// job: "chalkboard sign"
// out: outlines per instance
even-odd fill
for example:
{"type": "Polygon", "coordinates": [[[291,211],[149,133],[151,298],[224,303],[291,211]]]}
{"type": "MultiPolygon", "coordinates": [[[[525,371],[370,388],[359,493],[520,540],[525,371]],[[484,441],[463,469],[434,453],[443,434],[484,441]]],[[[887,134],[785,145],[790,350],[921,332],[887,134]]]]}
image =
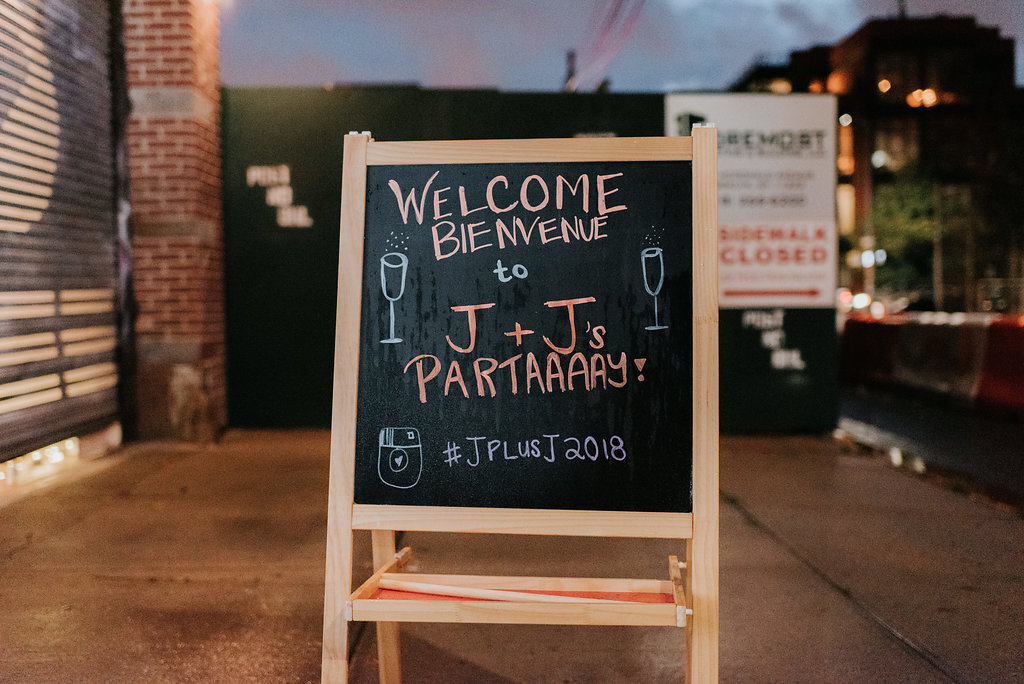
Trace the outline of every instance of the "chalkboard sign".
{"type": "Polygon", "coordinates": [[[323,681],[347,681],[348,621],[376,621],[382,682],[398,680],[398,622],[424,621],[686,626],[687,675],[693,682],[717,680],[718,582],[717,135],[706,126],[687,138],[501,140],[386,143],[355,134],[345,137],[324,623],[323,681]],[[411,549],[396,553],[395,530],[685,539],[688,563],[669,558],[669,581],[429,575],[405,572],[411,549]],[[668,591],[671,603],[595,602],[595,597],[540,597],[519,592],[572,590],[591,592],[668,591]],[[375,573],[352,592],[353,530],[370,530],[375,573]],[[457,597],[439,618],[437,600],[414,598],[418,591],[457,597]],[[393,601],[378,591],[389,586],[415,595],[393,601]]]}
{"type": "Polygon", "coordinates": [[[357,504],[680,512],[692,511],[692,172],[690,160],[590,162],[486,163],[379,165],[367,167],[355,460],[355,500],[357,504]]]}

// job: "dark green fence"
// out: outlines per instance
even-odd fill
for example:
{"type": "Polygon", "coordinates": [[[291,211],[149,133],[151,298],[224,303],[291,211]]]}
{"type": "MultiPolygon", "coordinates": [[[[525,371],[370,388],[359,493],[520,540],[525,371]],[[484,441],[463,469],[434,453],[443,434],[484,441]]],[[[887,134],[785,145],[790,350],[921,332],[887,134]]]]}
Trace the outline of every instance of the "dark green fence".
{"type": "Polygon", "coordinates": [[[370,131],[376,140],[402,140],[567,137],[586,135],[655,136],[663,133],[663,96],[639,94],[502,93],[494,90],[424,90],[413,86],[345,87],[326,88],[230,88],[223,90],[223,131],[228,349],[228,394],[231,425],[243,427],[329,426],[330,422],[342,148],[343,136],[351,130],[370,131]]]}
{"type": "MultiPolygon", "coordinates": [[[[377,141],[565,137],[584,135],[658,136],[664,131],[664,96],[650,94],[503,93],[492,90],[426,90],[413,86],[347,86],[331,88],[230,88],[223,90],[223,132],[228,345],[228,394],[231,425],[242,427],[329,426],[330,419],[336,289],[342,142],[348,131],[370,131],[377,141]]],[[[721,426],[726,431],[829,431],[836,425],[837,403],[835,312],[831,309],[734,309],[721,311],[721,426]]]]}

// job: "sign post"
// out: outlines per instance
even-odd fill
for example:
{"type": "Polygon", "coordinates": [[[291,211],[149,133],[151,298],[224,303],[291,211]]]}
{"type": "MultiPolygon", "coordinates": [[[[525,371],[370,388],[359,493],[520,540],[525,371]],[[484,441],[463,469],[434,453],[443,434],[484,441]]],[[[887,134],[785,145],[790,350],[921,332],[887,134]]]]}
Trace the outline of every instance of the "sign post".
{"type": "Polygon", "coordinates": [[[693,121],[713,120],[719,128],[719,305],[721,309],[721,384],[730,401],[722,405],[722,427],[727,430],[778,430],[829,431],[836,425],[838,406],[837,338],[835,324],[835,292],[837,281],[836,178],[836,101],[833,95],[743,94],[674,94],[666,96],[666,135],[688,135],[693,121]]]}
{"type": "Polygon", "coordinates": [[[346,681],[348,621],[377,621],[382,681],[398,680],[398,622],[409,621],[686,626],[689,677],[698,682],[717,679],[718,545],[718,430],[716,256],[716,141],[714,128],[697,128],[691,138],[658,138],[379,143],[354,134],[345,140],[323,659],[324,681],[346,681]],[[687,562],[672,559],[665,580],[419,575],[402,571],[412,550],[395,551],[394,530],[678,538],[687,542],[687,562]],[[376,573],[352,593],[352,529],[372,529],[376,573]]]}

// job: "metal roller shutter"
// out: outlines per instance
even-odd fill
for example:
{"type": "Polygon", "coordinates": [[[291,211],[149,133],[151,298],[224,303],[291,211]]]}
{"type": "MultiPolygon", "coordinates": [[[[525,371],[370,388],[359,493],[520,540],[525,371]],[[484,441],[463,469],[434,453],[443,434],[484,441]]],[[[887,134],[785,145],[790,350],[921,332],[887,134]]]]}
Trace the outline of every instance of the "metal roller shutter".
{"type": "Polygon", "coordinates": [[[110,424],[118,419],[117,234],[110,53],[111,10],[107,0],[0,0],[0,462],[48,444],[110,424]]]}

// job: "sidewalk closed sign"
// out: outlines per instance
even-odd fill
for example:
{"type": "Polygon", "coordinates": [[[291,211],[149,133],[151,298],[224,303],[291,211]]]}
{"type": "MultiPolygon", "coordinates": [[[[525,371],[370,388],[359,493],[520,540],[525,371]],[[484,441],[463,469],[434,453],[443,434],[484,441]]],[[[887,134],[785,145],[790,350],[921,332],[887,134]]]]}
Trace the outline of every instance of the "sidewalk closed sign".
{"type": "Polygon", "coordinates": [[[836,101],[832,95],[702,94],[674,94],[666,97],[666,134],[688,136],[693,123],[710,122],[719,128],[719,222],[718,243],[721,340],[722,428],[739,430],[828,430],[835,426],[837,401],[835,311],[837,244],[835,212],[836,163],[835,154],[836,101]]]}

